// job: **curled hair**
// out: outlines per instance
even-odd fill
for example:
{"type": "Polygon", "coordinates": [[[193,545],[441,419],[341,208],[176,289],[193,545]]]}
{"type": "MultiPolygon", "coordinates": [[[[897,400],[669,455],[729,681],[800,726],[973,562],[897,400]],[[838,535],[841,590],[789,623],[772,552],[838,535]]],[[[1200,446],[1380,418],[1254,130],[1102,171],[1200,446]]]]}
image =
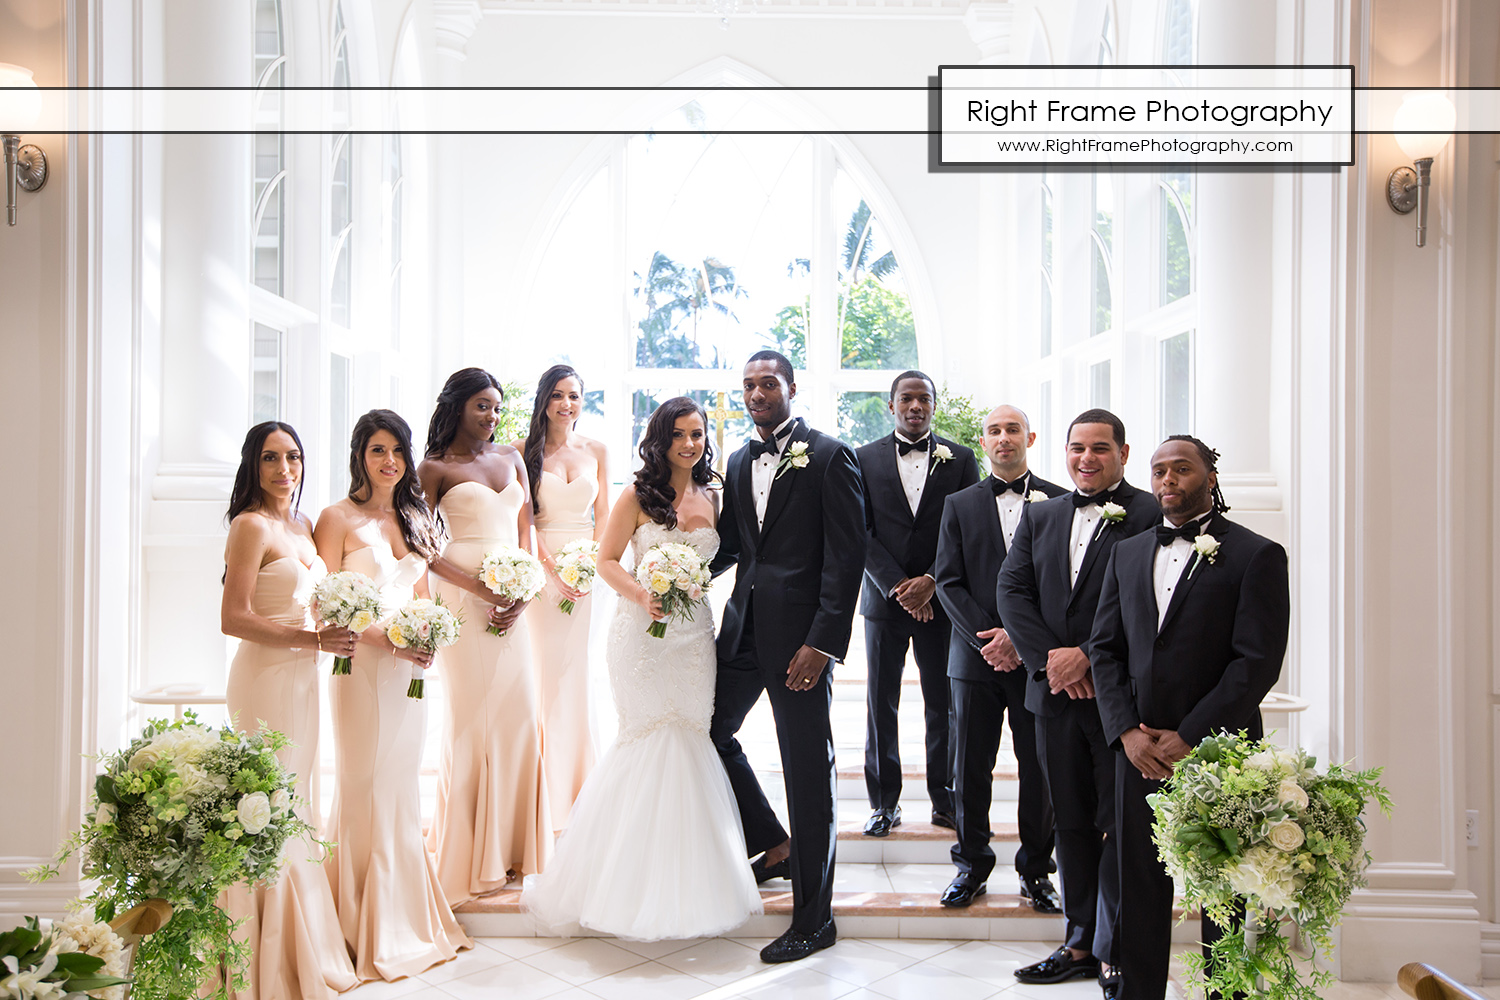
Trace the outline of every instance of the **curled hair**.
{"type": "Polygon", "coordinates": [[[794,369],[789,359],[777,351],[766,349],[753,353],[747,361],[747,365],[752,362],[759,361],[771,361],[775,363],[777,373],[789,385],[794,383],[794,369]]]}
{"type": "MultiPolygon", "coordinates": [[[[305,453],[299,436],[291,425],[278,421],[265,421],[249,429],[242,445],[240,462],[232,488],[226,523],[230,522],[241,513],[259,509],[263,501],[263,492],[260,484],[259,465],[260,454],[269,435],[278,430],[285,432],[292,438],[298,452],[303,454],[305,464],[305,453]]],[[[306,476],[300,478],[292,498],[292,509],[294,514],[298,509],[306,476]]]]}
{"type": "Polygon", "coordinates": [[[374,409],[361,416],[356,422],[351,435],[349,464],[350,482],[348,497],[356,503],[366,502],[374,495],[365,460],[365,452],[374,433],[383,429],[394,437],[401,452],[405,466],[404,474],[393,490],[392,499],[395,516],[403,538],[408,548],[425,559],[431,558],[438,550],[436,525],[429,509],[417,473],[413,455],[410,427],[402,417],[389,409],[374,409]]]}
{"type": "MultiPolygon", "coordinates": [[[[1184,434],[1178,434],[1167,437],[1166,441],[1181,441],[1189,443],[1195,447],[1206,466],[1209,473],[1217,476],[1217,463],[1220,453],[1195,437],[1184,434]]],[[[1212,511],[1216,513],[1228,512],[1231,508],[1225,500],[1216,478],[1211,491],[1212,511]]]]}
{"type": "Polygon", "coordinates": [[[578,381],[580,394],[583,390],[583,380],[573,367],[563,364],[551,366],[539,379],[528,434],[524,442],[523,457],[531,487],[533,513],[540,513],[540,479],[547,426],[547,410],[552,392],[563,379],[571,377],[578,381]]]}
{"type": "Polygon", "coordinates": [[[897,388],[900,382],[910,379],[920,379],[926,382],[931,390],[933,396],[937,397],[937,387],[930,376],[919,370],[908,370],[900,373],[893,379],[890,389],[890,399],[894,400],[897,388]]]}
{"type": "Polygon", "coordinates": [[[424,457],[441,457],[455,438],[464,407],[469,399],[488,388],[494,388],[504,398],[504,389],[493,375],[481,368],[469,367],[458,371],[449,376],[436,400],[436,406],[430,419],[424,457]]]}
{"type": "Polygon", "coordinates": [[[635,477],[636,498],[641,508],[653,521],[670,529],[677,527],[677,514],[672,505],[677,493],[671,483],[672,468],[667,456],[672,444],[672,436],[676,421],[683,416],[697,414],[703,421],[705,431],[704,452],[691,471],[692,481],[701,486],[708,486],[720,477],[712,470],[713,449],[707,437],[707,416],[702,406],[690,397],[678,396],[668,400],[656,409],[651,416],[638,450],[643,462],[635,477]]]}
{"type": "Polygon", "coordinates": [[[1116,445],[1123,448],[1126,442],[1124,425],[1120,418],[1110,411],[1102,408],[1092,408],[1080,413],[1070,424],[1068,430],[1068,437],[1070,441],[1072,428],[1080,424],[1103,423],[1111,427],[1116,445]]]}

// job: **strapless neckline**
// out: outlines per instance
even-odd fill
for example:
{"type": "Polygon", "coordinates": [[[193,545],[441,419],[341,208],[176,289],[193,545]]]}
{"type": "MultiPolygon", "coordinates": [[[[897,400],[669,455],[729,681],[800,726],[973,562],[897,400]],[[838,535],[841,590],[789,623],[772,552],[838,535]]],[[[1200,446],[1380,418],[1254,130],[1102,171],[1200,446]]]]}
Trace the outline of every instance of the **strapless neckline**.
{"type": "Polygon", "coordinates": [[[500,490],[496,490],[484,483],[469,480],[452,485],[444,494],[441,503],[447,500],[452,493],[463,486],[474,486],[487,491],[497,496],[503,495],[513,487],[520,488],[519,480],[513,480],[500,490]]]}
{"type": "Polygon", "coordinates": [[[582,474],[571,480],[566,480],[561,476],[549,470],[542,470],[541,476],[550,476],[564,486],[570,486],[580,482],[587,484],[592,484],[592,477],[586,474],[582,474]]]}
{"type": "Polygon", "coordinates": [[[259,569],[262,571],[279,562],[286,561],[294,562],[304,570],[313,573],[315,564],[319,561],[317,556],[314,556],[314,564],[303,563],[297,556],[281,556],[271,560],[263,564],[259,569]]]}

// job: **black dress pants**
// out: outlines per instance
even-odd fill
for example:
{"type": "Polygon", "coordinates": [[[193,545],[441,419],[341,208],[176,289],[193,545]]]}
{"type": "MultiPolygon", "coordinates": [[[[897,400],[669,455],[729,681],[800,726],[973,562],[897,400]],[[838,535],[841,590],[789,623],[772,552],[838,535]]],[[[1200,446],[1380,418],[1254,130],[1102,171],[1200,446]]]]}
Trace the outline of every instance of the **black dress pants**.
{"type": "Polygon", "coordinates": [[[947,674],[947,653],[952,629],[946,616],[938,611],[931,622],[920,622],[904,612],[898,617],[865,620],[867,663],[867,733],[865,753],[865,777],[871,809],[893,809],[899,802],[902,786],[897,724],[903,673],[909,645],[917,663],[924,706],[926,786],[933,810],[953,814],[954,803],[951,789],[949,735],[949,688],[947,674]]]}

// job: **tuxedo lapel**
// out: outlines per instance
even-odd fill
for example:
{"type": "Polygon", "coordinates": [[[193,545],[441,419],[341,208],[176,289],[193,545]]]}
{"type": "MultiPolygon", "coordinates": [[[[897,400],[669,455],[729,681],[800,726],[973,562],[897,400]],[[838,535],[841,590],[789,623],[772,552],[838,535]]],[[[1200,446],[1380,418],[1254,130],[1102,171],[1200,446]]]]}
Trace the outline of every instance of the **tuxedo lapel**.
{"type": "Polygon", "coordinates": [[[875,476],[871,487],[872,491],[881,490],[888,495],[884,498],[892,510],[900,511],[908,522],[914,522],[899,471],[895,436],[891,433],[877,442],[876,459],[871,465],[875,476]]]}
{"type": "Polygon", "coordinates": [[[927,449],[928,466],[922,495],[919,500],[917,509],[913,516],[913,523],[917,522],[932,502],[932,497],[940,492],[936,487],[938,480],[947,474],[945,470],[948,465],[952,464],[952,460],[939,463],[935,458],[937,439],[935,434],[929,432],[927,449]]]}
{"type": "MultiPolygon", "coordinates": [[[[1206,558],[1201,557],[1195,550],[1188,560],[1188,566],[1184,569],[1174,590],[1157,634],[1165,632],[1187,598],[1189,592],[1197,580],[1212,569],[1206,558]]],[[[1203,526],[1202,533],[1212,533],[1214,517],[1210,517],[1203,526]]],[[[1154,595],[1154,579],[1151,591],[1154,595]]]]}
{"type": "Polygon", "coordinates": [[[741,513],[744,538],[749,541],[751,550],[758,546],[760,533],[755,514],[755,508],[751,475],[751,464],[748,447],[741,447],[732,458],[736,502],[741,513]]]}
{"type": "MultiPolygon", "coordinates": [[[[774,476],[767,500],[765,515],[757,540],[769,532],[785,506],[792,490],[794,477],[806,470],[788,467],[774,476]]],[[[809,440],[809,431],[805,423],[799,418],[795,422],[791,431],[778,454],[777,462],[779,466],[795,442],[809,440]]],[[[809,448],[809,458],[811,458],[811,448],[809,448]]]]}
{"type": "MultiPolygon", "coordinates": [[[[1070,597],[1077,594],[1085,583],[1099,557],[1100,552],[1108,546],[1107,537],[1111,531],[1118,530],[1118,523],[1106,520],[1101,517],[1100,521],[1094,527],[1075,581],[1070,592],[1070,597]]],[[[1068,537],[1071,541],[1071,530],[1068,537]]]]}
{"type": "Polygon", "coordinates": [[[1000,564],[1004,561],[1007,551],[999,510],[988,480],[979,484],[985,487],[982,497],[982,510],[985,516],[981,517],[993,547],[999,558],[1000,564]]]}

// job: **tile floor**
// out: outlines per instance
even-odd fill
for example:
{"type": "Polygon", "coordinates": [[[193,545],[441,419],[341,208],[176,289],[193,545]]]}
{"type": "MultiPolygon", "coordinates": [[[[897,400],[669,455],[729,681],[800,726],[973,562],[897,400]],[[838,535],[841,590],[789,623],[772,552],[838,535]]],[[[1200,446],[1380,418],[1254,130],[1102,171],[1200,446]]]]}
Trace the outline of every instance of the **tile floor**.
{"type": "MultiPolygon", "coordinates": [[[[600,938],[479,938],[473,950],[418,977],[394,983],[371,983],[345,995],[358,1000],[443,1000],[504,997],[508,1000],[891,1000],[988,1000],[1098,1000],[1098,985],[1083,981],[1040,987],[1016,983],[1013,970],[1047,955],[1052,945],[1028,943],[883,939],[848,939],[801,962],[778,966],[763,965],[757,956],[766,939],[728,938],[642,943],[600,938]]],[[[1394,984],[1339,983],[1325,994],[1325,1000],[1409,1000],[1394,984]]],[[[1500,1000],[1500,991],[1485,994],[1500,1000]]]]}

